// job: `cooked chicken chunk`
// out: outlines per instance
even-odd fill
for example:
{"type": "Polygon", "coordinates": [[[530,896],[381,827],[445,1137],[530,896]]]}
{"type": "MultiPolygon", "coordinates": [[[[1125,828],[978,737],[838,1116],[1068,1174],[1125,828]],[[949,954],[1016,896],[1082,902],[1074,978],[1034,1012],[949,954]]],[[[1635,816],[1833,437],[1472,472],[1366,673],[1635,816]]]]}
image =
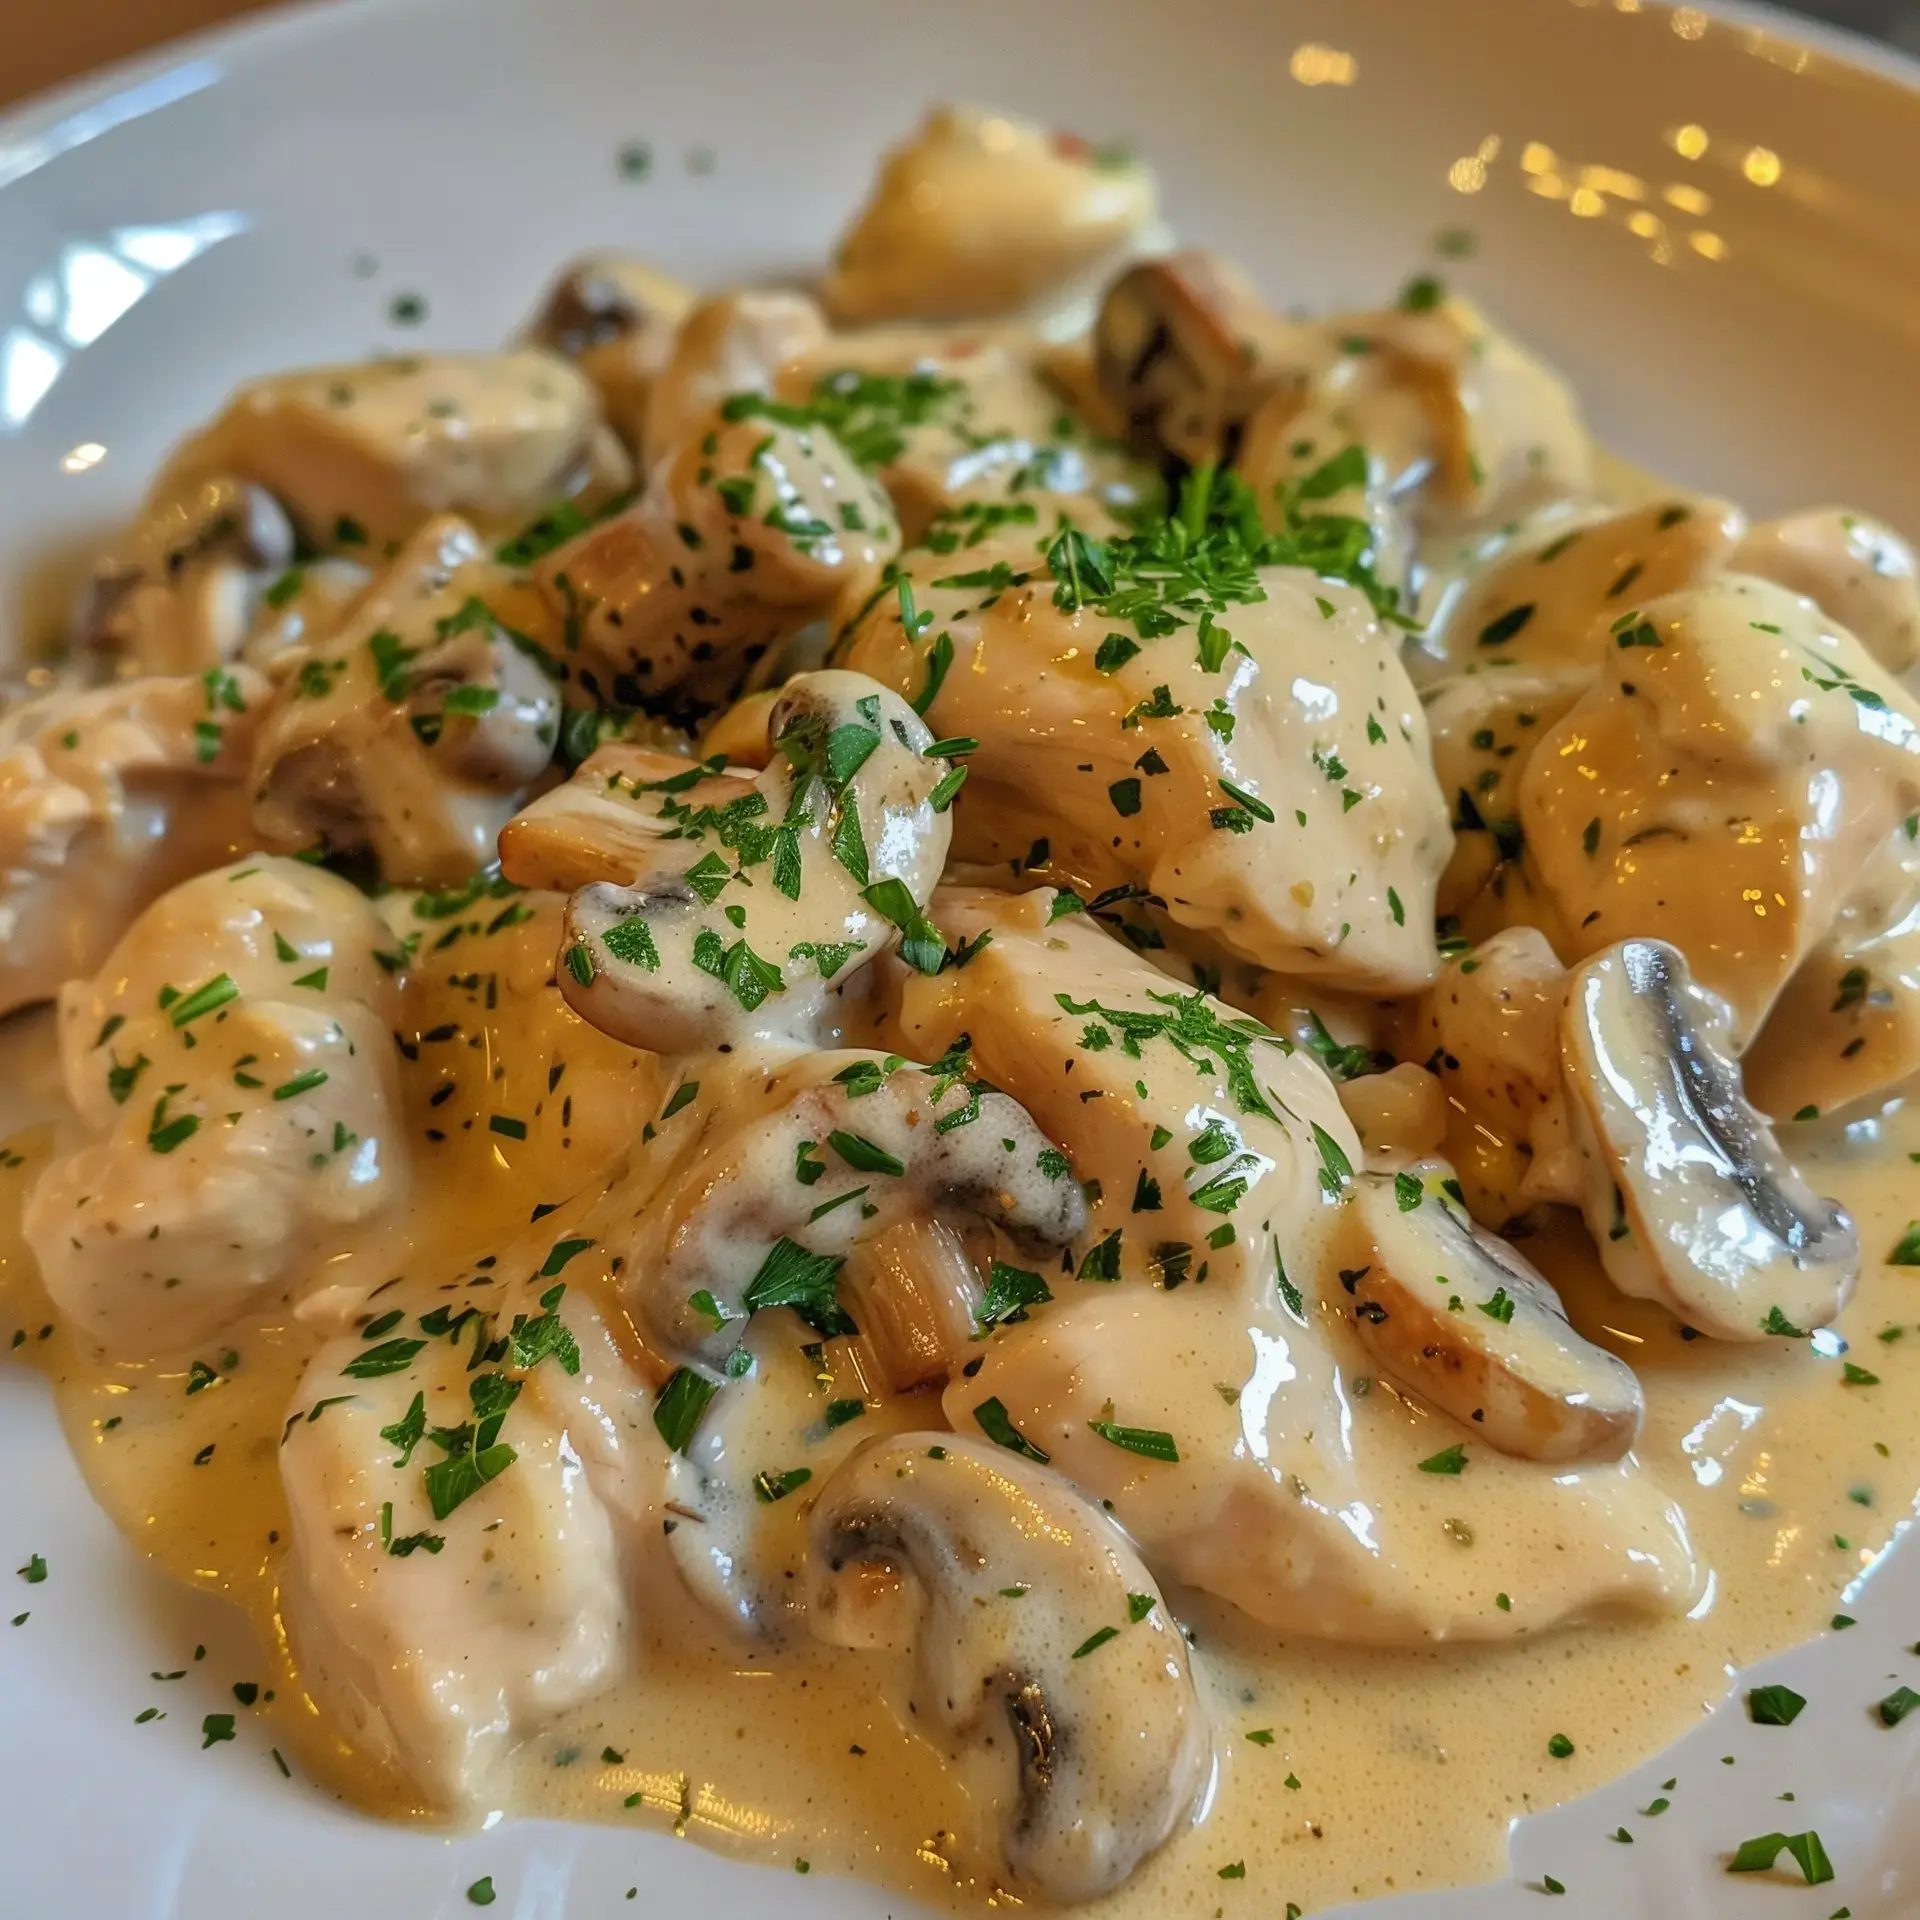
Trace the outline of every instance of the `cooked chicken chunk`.
{"type": "Polygon", "coordinates": [[[408,1169],[389,1030],[397,1013],[390,941],[371,905],[348,884],[302,863],[264,858],[200,876],[163,895],[129,929],[94,980],[70,984],[60,998],[61,1069],[87,1140],[48,1166],[29,1199],[24,1225],[50,1295],[100,1345],[130,1358],[179,1350],[305,1274],[316,1235],[340,1236],[392,1210],[407,1191],[408,1169]]]}
{"type": "Polygon", "coordinates": [[[407,541],[434,514],[461,513],[493,536],[510,533],[561,498],[619,490],[630,478],[626,457],[599,419],[595,392],[583,374],[553,353],[524,349],[505,353],[409,356],[281,374],[241,387],[214,421],[176,450],[154,493],[159,500],[206,476],[230,475],[263,488],[281,504],[310,543],[329,550],[377,555],[391,543],[407,541]]]}
{"type": "Polygon", "coordinates": [[[291,1407],[279,1458],[293,1535],[285,1598],[288,1630],[308,1688],[338,1722],[436,1809],[460,1814],[489,1806],[495,1770],[513,1743],[611,1683],[630,1656],[633,1614],[622,1566],[622,1520],[640,1519],[654,1500],[623,1516],[603,1495],[605,1434],[593,1408],[636,1392],[594,1316],[560,1286],[551,1309],[535,1298],[531,1282],[497,1370],[474,1370],[459,1336],[469,1315],[409,1291],[362,1331],[334,1339],[316,1353],[291,1407]],[[564,1331],[527,1333],[550,1319],[564,1331]]]}
{"type": "Polygon", "coordinates": [[[843,239],[823,292],[841,324],[903,319],[977,319],[1054,306],[1089,286],[1141,239],[1155,212],[1156,190],[1151,172],[1129,154],[976,108],[942,107],[886,159],[872,197],[843,239]]]}
{"type": "Polygon", "coordinates": [[[1536,746],[1519,789],[1528,860],[1555,915],[1555,945],[1575,959],[1633,935],[1666,938],[1682,950],[1698,983],[1730,1004],[1736,1049],[1752,1037],[1788,980],[1819,943],[1887,837],[1920,803],[1920,709],[1851,636],[1803,598],[1759,579],[1727,574],[1713,583],[1624,609],[1600,681],[1536,746]]]}
{"type": "Polygon", "coordinates": [[[898,548],[898,531],[886,498],[824,427],[790,424],[749,394],[710,416],[655,469],[646,491],[633,505],[560,546],[542,560],[536,574],[570,654],[578,653],[581,681],[620,704],[694,721],[732,700],[771,651],[827,611],[841,592],[863,595],[898,548]]]}
{"type": "Polygon", "coordinates": [[[131,918],[168,887],[255,844],[244,774],[266,699],[265,682],[246,668],[213,668],[201,675],[136,679],[89,691],[64,688],[23,700],[0,716],[0,1014],[51,996],[66,980],[93,973],[131,918]]]}
{"type": "MultiPolygon", "coordinates": [[[[1376,620],[1363,593],[1295,568],[1260,568],[1218,612],[1139,615],[1157,637],[1115,629],[1121,606],[1068,572],[1079,561],[1063,540],[1042,560],[1003,543],[955,573],[959,559],[908,557],[904,591],[876,602],[855,626],[840,658],[912,697],[940,734],[978,739],[954,818],[960,858],[1023,867],[1037,841],[1049,871],[1089,893],[1133,886],[1172,922],[1224,956],[1363,990],[1412,991],[1433,975],[1433,888],[1450,852],[1446,813],[1428,761],[1424,722],[1391,633],[1376,620]]],[[[1153,565],[1114,544],[1095,563],[1153,580],[1153,565]]]]}
{"type": "Polygon", "coordinates": [[[1882,667],[1897,674],[1912,665],[1920,648],[1920,567],[1910,544],[1886,525],[1868,516],[1835,508],[1810,510],[1753,526],[1731,563],[1739,570],[1766,578],[1814,601],[1830,619],[1849,629],[1882,667]]]}

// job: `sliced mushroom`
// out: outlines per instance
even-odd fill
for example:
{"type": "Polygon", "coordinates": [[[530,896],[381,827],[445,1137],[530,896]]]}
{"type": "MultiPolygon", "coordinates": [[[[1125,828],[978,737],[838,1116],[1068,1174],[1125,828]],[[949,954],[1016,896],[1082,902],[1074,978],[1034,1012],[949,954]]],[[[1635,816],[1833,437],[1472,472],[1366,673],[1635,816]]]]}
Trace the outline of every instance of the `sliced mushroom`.
{"type": "Polygon", "coordinates": [[[625,455],[598,417],[597,399],[586,377],[560,357],[533,348],[501,353],[409,356],[285,373],[241,387],[211,424],[175,451],[154,493],[160,500],[209,475],[231,475],[264,488],[285,508],[309,543],[329,551],[376,554],[390,542],[406,542],[434,514],[461,513],[490,534],[506,534],[566,497],[603,497],[627,485],[632,475],[625,455]]]}
{"type": "Polygon", "coordinates": [[[1766,578],[1814,601],[1827,615],[1854,634],[1880,666],[1901,673],[1920,655],[1920,571],[1912,546],[1889,527],[1872,517],[1837,508],[1822,508],[1754,525],[1731,560],[1737,570],[1766,578]]]}
{"type": "Polygon", "coordinates": [[[631,507],[594,525],[541,559],[535,574],[579,671],[616,703],[693,723],[734,699],[769,652],[827,611],[843,590],[863,594],[898,548],[898,530],[887,499],[825,428],[798,426],[753,412],[749,394],[725,416],[715,413],[656,468],[646,492],[631,507]]]}
{"type": "Polygon", "coordinates": [[[1449,1171],[1442,1161],[1387,1177],[1363,1175],[1348,1219],[1350,1265],[1340,1271],[1357,1339],[1383,1371],[1507,1455],[1555,1463],[1618,1458],[1634,1443],[1644,1412],[1644,1398],[1634,1373],[1620,1358],[1583,1338],[1571,1325],[1552,1286],[1508,1244],[1481,1230],[1452,1207],[1436,1185],[1449,1171]]]}
{"type": "Polygon", "coordinates": [[[254,748],[255,824],[274,848],[371,853],[389,883],[453,885],[494,859],[496,839],[519,795],[549,760],[559,731],[561,705],[555,684],[520,648],[479,591],[497,589],[501,571],[484,562],[478,537],[465,523],[446,517],[423,525],[339,630],[316,643],[283,682],[254,748]]]}
{"type": "Polygon", "coordinates": [[[824,1488],[811,1525],[815,1632],[843,1645],[868,1646],[886,1634],[912,1636],[918,1681],[909,1711],[970,1747],[999,1803],[1004,1859],[1018,1881],[1052,1900],[1086,1901],[1114,1889],[1193,1812],[1211,1776],[1211,1738],[1182,1635],[1151,1575],[1119,1528],[1057,1476],[990,1444],[924,1432],[872,1443],[853,1456],[824,1488]]]}
{"type": "Polygon", "coordinates": [[[1233,461],[1249,416],[1275,386],[1289,377],[1278,342],[1285,325],[1264,306],[1249,280],[1226,258],[1193,249],[1133,265],[1108,287],[1093,332],[1095,359],[1101,391],[1124,417],[1129,439],[1145,454],[1192,464],[1233,461]]]}
{"type": "Polygon", "coordinates": [[[1817,1196],[1784,1154],[1764,1118],[1747,1101],[1714,1004],[1693,985],[1680,952],[1660,941],[1630,940],[1585,962],[1572,972],[1562,1036],[1574,1140],[1587,1165],[1581,1205],[1610,1278],[1626,1294],[1665,1301],[1686,1323],[1723,1338],[1749,1341],[1826,1326],[1838,1315],[1859,1276],[1860,1248],[1852,1220],[1835,1202],[1817,1196]]]}
{"type": "Polygon", "coordinates": [[[606,419],[629,449],[638,452],[644,443],[650,392],[672,354],[679,327],[697,299],[690,288],[639,259],[619,254],[591,254],[569,264],[553,284],[528,334],[530,341],[576,363],[598,390],[606,419]]]}
{"type": "Polygon", "coordinates": [[[49,1293],[78,1325],[117,1356],[165,1353],[213,1333],[303,1272],[316,1242],[339,1254],[344,1237],[399,1204],[408,1184],[408,1160],[390,1034],[397,1017],[396,985],[380,961],[391,941],[368,900],[346,882],[302,863],[254,857],[247,866],[205,874],[165,894],[130,927],[97,976],[63,991],[60,1008],[62,1075],[87,1137],[44,1171],[28,1202],[23,1225],[49,1293]]]}
{"type": "Polygon", "coordinates": [[[897,1308],[907,1308],[897,1271],[909,1258],[919,1264],[921,1291],[931,1300],[950,1272],[945,1244],[915,1246],[894,1229],[980,1223],[1000,1232],[1027,1257],[1053,1262],[1086,1224],[1085,1197],[1031,1118],[1009,1097],[878,1054],[821,1052],[774,1070],[766,1109],[749,1125],[716,1113],[707,1123],[712,1135],[656,1212],[648,1261],[629,1263],[629,1284],[646,1327],[671,1358],[720,1370],[737,1344],[739,1320],[762,1307],[794,1305],[823,1330],[838,1324],[836,1275],[843,1261],[864,1264],[869,1246],[879,1251],[879,1265],[860,1290],[869,1297],[892,1292],[897,1308]]]}
{"type": "Polygon", "coordinates": [[[871,196],[842,240],[822,292],[841,325],[908,319],[955,320],[1002,316],[1061,303],[1108,268],[1140,239],[1155,213],[1156,189],[1152,173],[1132,156],[1002,115],[962,107],[940,107],[886,159],[871,196]]]}
{"type": "Polygon", "coordinates": [[[564,784],[539,796],[500,831],[499,848],[504,877],[521,886],[569,893],[601,881],[631,886],[674,850],[672,843],[685,839],[680,810],[725,810],[755,792],[750,770],[735,772],[654,748],[617,742],[598,747],[564,784]]]}
{"type": "Polygon", "coordinates": [[[932,803],[948,762],[926,756],[933,736],[905,701],[856,673],[831,671],[795,677],[770,712],[769,735],[777,754],[750,791],[721,811],[675,804],[680,834],[671,858],[626,885],[595,883],[574,894],[568,913],[569,944],[560,980],[570,1002],[589,1022],[635,1045],[672,1053],[764,1036],[815,1037],[838,988],[877,954],[907,939],[917,964],[938,967],[940,942],[923,909],[946,859],[950,819],[932,803]]]}
{"type": "Polygon", "coordinates": [[[0,1014],[51,996],[64,981],[95,972],[129,921],[167,888],[256,844],[248,812],[244,770],[268,700],[266,684],[246,667],[215,667],[200,675],[143,677],[84,691],[61,687],[0,713],[0,1014]]]}
{"type": "Polygon", "coordinates": [[[265,587],[284,572],[294,556],[293,531],[283,511],[262,487],[215,474],[156,495],[122,547],[99,558],[89,582],[77,622],[82,644],[144,674],[182,674],[225,665],[239,654],[265,587]]]}
{"type": "Polygon", "coordinates": [[[707,430],[715,411],[736,394],[773,394],[784,371],[818,352],[828,342],[829,326],[817,303],[803,294],[781,290],[747,290],[707,300],[692,309],[680,324],[668,362],[654,381],[648,398],[645,469],[649,473],[670,453],[707,430]]]}

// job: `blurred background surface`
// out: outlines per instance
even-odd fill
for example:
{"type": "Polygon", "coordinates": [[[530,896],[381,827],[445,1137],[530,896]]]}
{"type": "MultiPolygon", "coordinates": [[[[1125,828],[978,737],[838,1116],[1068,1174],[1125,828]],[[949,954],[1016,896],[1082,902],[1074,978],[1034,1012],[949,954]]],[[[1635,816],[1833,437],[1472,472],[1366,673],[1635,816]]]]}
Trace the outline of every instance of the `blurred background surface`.
{"type": "MultiPolygon", "coordinates": [[[[257,9],[263,0],[0,0],[0,105],[173,37],[257,9]]],[[[1920,55],[1920,0],[1796,0],[1791,9],[1870,35],[1920,55]]],[[[1536,5],[1556,4],[1558,0],[1535,0],[1536,5]]]]}

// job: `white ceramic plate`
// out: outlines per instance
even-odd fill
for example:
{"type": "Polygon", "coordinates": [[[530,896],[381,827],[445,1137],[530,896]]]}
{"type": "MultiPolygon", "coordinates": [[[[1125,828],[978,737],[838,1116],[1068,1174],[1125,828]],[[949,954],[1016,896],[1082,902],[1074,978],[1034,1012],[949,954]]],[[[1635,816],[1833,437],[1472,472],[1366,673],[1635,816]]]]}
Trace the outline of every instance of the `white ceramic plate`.
{"type": "MultiPolygon", "coordinates": [[[[1601,431],[1632,458],[1764,509],[1840,496],[1920,529],[1920,95],[1895,61],[1756,13],[1665,11],[1635,0],[1025,0],[914,8],[890,0],[368,0],[289,14],[180,47],[0,122],[0,658],[41,639],[62,557],[131,506],[162,448],[246,374],[399,344],[491,345],[520,320],[553,264],[579,247],[620,243],[698,281],[817,261],[884,145],[937,96],[990,100],[1149,151],[1179,230],[1247,260],[1275,297],[1321,304],[1382,296],[1455,227],[1477,236],[1474,259],[1448,270],[1574,377],[1601,431]],[[629,180],[616,157],[634,141],[652,149],[649,177],[629,180]],[[389,316],[400,295],[425,301],[425,321],[401,332],[389,316]]],[[[514,1920],[677,1912],[878,1917],[904,1905],[858,1884],[749,1870],[657,1834],[525,1822],[458,1839],[377,1827],[279,1775],[260,1736],[200,1752],[199,1727],[253,1660],[232,1615],[152,1575],[92,1506],[34,1380],[0,1376],[0,1573],[42,1553],[50,1577],[12,1590],[31,1618],[0,1633],[0,1915],[10,1920],[454,1919],[483,1873],[514,1920]]],[[[1549,1874],[1568,1889],[1556,1916],[1908,1916],[1920,1910],[1920,1846],[1905,1832],[1920,1801],[1920,1714],[1890,1733],[1870,1728],[1859,1704],[1920,1675],[1920,1551],[1897,1552],[1847,1594],[1858,1625],[1772,1664],[1815,1702],[1785,1736],[1724,1711],[1612,1789],[1516,1828],[1511,1884],[1368,1910],[1426,1920],[1535,1915],[1549,1874]],[[1813,1890],[1728,1881],[1722,1862],[1740,1837],[1779,1826],[1819,1828],[1840,1876],[1813,1890]],[[1667,1818],[1634,1815],[1677,1777],[1667,1818]]]]}

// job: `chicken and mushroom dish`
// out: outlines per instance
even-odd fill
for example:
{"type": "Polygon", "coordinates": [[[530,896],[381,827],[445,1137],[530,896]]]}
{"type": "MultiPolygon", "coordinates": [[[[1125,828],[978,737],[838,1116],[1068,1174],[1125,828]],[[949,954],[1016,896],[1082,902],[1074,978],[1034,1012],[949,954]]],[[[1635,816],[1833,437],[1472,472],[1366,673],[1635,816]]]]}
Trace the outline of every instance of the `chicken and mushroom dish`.
{"type": "Polygon", "coordinates": [[[783,1866],[860,1871],[926,1900],[1213,1914],[1243,1886],[1273,1915],[1487,1872],[1509,1816],[1616,1773],[1711,1705],[1733,1667],[1810,1634],[1883,1550],[1920,1482],[1920,1417],[1898,1396],[1919,1247],[1902,1095],[1920,1053],[1920,573],[1900,535],[1841,507],[1765,520],[1601,458],[1566,383],[1431,274],[1380,307],[1311,319],[1272,306],[1231,261],[1175,247],[1139,159],[990,113],[946,109],[901,145],[813,284],[696,290],[617,252],[567,265],[509,345],[303,369],[251,382],[178,447],[81,596],[67,656],[31,671],[0,717],[0,990],[12,1074],[58,1076],[60,1109],[6,1146],[0,1248],[14,1348],[47,1373],[97,1496],[143,1550],[253,1612],[285,1751],[343,1798],[397,1816],[473,1825],[500,1809],[660,1824],[783,1866]]]}

